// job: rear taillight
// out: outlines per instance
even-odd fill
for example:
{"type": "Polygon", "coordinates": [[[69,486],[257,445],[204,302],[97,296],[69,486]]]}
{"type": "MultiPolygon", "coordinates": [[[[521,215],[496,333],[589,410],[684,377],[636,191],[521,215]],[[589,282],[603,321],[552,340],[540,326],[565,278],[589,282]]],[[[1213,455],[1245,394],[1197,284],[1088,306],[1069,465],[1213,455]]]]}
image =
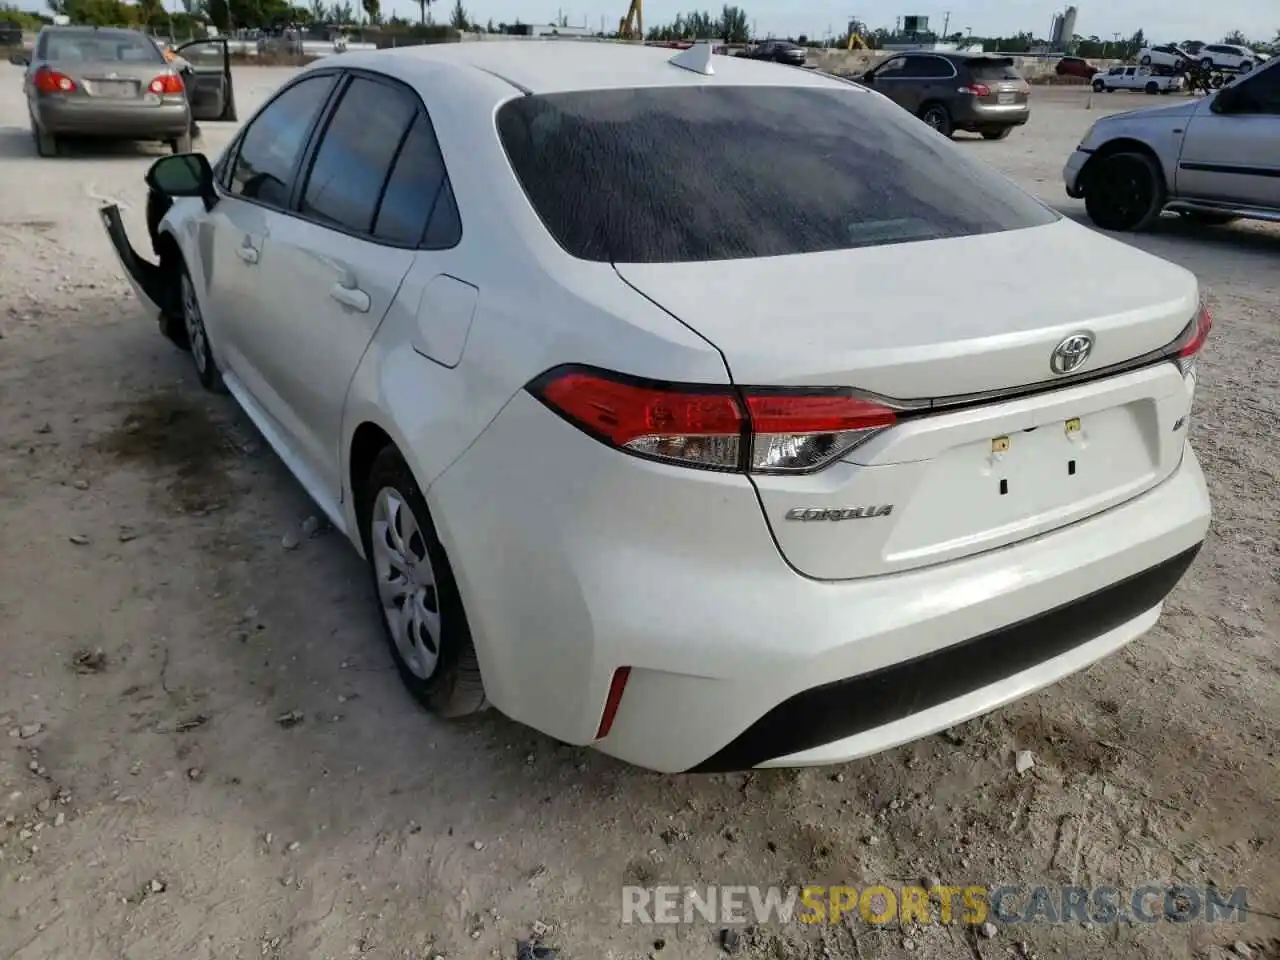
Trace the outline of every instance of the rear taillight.
{"type": "Polygon", "coordinates": [[[42,67],[36,73],[33,80],[34,84],[39,92],[48,94],[69,93],[75,91],[77,87],[76,83],[69,76],[47,67],[42,67]]]}
{"type": "Polygon", "coordinates": [[[1212,315],[1207,306],[1202,303],[1196,316],[1169,348],[1169,352],[1177,364],[1184,376],[1194,373],[1196,360],[1206,341],[1212,328],[1212,315]]]}
{"type": "Polygon", "coordinates": [[[156,77],[149,85],[147,89],[153,94],[168,95],[180,95],[184,93],[184,85],[179,75],[167,74],[156,77]]]}
{"type": "Polygon", "coordinates": [[[637,379],[590,368],[568,367],[550,371],[530,385],[531,392],[559,415],[604,443],[637,456],[711,470],[759,473],[804,473],[824,467],[897,421],[893,409],[845,388],[795,389],[679,385],[637,379]]]}
{"type": "Polygon", "coordinates": [[[959,88],[959,92],[964,93],[968,93],[975,96],[982,97],[989,96],[991,92],[990,88],[985,84],[979,83],[974,83],[965,87],[959,88]]]}

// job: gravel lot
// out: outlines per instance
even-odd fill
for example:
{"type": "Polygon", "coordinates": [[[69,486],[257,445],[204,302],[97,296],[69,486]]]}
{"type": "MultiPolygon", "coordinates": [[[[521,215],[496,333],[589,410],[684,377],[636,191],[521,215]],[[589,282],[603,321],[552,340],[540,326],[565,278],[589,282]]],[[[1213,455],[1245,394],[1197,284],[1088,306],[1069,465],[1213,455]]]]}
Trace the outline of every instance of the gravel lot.
{"type": "MultiPolygon", "coordinates": [[[[537,921],[565,960],[720,956],[720,928],[704,922],[660,929],[620,925],[621,885],[671,883],[980,883],[1247,886],[1252,912],[1243,924],[1004,925],[990,939],[967,927],[776,926],[747,932],[737,952],[751,958],[1225,957],[1230,950],[1280,957],[1280,770],[1276,746],[1280,701],[1280,560],[1275,513],[1279,489],[1280,229],[1253,224],[1194,231],[1171,217],[1134,243],[1196,271],[1209,293],[1218,323],[1205,359],[1192,432],[1216,500],[1208,545],[1147,638],[1084,674],[963,728],[843,768],[690,778],[654,776],[552,741],[492,714],[455,726],[425,717],[402,691],[383,647],[359,559],[337,536],[300,534],[314,507],[227,399],[201,393],[189,364],[138,312],[95,215],[101,197],[120,200],[135,238],[144,238],[142,176],[159,146],[89,147],[53,161],[35,158],[15,67],[0,66],[0,610],[5,668],[0,672],[0,956],[20,958],[508,958],[537,921]],[[1018,775],[1014,756],[1025,749],[1036,765],[1018,775]]],[[[1146,105],[1123,93],[1089,102],[1080,90],[1036,90],[1032,123],[1005,142],[962,144],[1074,217],[1083,211],[1062,194],[1059,169],[1099,109],[1146,105]]],[[[245,117],[290,71],[246,67],[235,76],[245,117]]],[[[221,148],[232,129],[210,124],[204,149],[221,148]]]]}

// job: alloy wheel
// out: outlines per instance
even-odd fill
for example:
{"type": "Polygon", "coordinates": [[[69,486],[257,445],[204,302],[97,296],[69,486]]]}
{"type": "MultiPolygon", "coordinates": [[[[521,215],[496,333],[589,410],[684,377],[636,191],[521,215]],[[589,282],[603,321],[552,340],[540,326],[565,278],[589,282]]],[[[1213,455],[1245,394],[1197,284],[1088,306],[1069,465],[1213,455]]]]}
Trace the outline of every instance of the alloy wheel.
{"type": "Polygon", "coordinates": [[[184,272],[181,279],[181,302],[184,322],[194,362],[199,374],[206,376],[209,362],[207,338],[201,312],[194,288],[189,276],[184,272]]]}
{"type": "Polygon", "coordinates": [[[375,498],[371,520],[370,541],[379,599],[386,622],[403,663],[414,676],[422,680],[429,679],[436,671],[440,648],[441,613],[435,573],[421,526],[403,495],[393,488],[384,486],[375,498]]]}

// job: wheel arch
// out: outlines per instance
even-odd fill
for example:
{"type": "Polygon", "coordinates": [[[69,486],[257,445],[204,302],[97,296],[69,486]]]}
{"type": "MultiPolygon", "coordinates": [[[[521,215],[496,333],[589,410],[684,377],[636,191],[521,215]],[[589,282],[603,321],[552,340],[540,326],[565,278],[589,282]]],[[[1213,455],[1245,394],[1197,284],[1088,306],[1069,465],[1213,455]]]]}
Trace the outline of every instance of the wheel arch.
{"type": "Polygon", "coordinates": [[[1105,143],[1095,151],[1081,171],[1081,182],[1087,192],[1089,179],[1097,164],[1109,157],[1119,153],[1142,153],[1152,159],[1164,182],[1163,186],[1168,192],[1170,180],[1163,160],[1155,150],[1143,141],[1132,137],[1119,137],[1105,143]]]}

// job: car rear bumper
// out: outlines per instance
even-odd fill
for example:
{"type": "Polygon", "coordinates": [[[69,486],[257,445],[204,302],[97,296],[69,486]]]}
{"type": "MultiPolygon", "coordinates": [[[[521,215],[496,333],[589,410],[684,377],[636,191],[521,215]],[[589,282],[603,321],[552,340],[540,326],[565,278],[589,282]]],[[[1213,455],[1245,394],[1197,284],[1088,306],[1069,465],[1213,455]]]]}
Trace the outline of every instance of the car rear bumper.
{"type": "Polygon", "coordinates": [[[1002,105],[996,104],[984,104],[971,99],[960,100],[953,113],[953,122],[955,126],[962,127],[985,128],[1019,126],[1027,123],[1030,116],[1030,103],[1002,105]]]}
{"type": "Polygon", "coordinates": [[[1082,180],[1082,174],[1086,164],[1092,156],[1092,152],[1077,148],[1068,159],[1063,171],[1065,191],[1070,198],[1081,199],[1084,195],[1082,180]]]}
{"type": "Polygon", "coordinates": [[[54,135],[95,136],[129,139],[168,139],[180,136],[189,129],[191,120],[189,107],[185,100],[155,103],[114,103],[108,100],[73,100],[61,97],[43,97],[36,101],[34,109],[37,122],[42,129],[54,135]]]}
{"type": "Polygon", "coordinates": [[[664,772],[837,762],[879,751],[989,710],[1074,672],[1136,638],[1155,622],[1164,599],[1207,532],[1210,505],[1200,468],[1189,446],[1178,470],[1155,489],[1098,516],[1009,547],[905,573],[840,582],[803,578],[783,562],[746,478],[648,463],[608,449],[520,393],[453,467],[431,486],[427,496],[458,578],[491,702],[513,718],[558,737],[664,772]],[[624,667],[631,669],[612,729],[601,741],[595,737],[612,679],[624,667]]]}

